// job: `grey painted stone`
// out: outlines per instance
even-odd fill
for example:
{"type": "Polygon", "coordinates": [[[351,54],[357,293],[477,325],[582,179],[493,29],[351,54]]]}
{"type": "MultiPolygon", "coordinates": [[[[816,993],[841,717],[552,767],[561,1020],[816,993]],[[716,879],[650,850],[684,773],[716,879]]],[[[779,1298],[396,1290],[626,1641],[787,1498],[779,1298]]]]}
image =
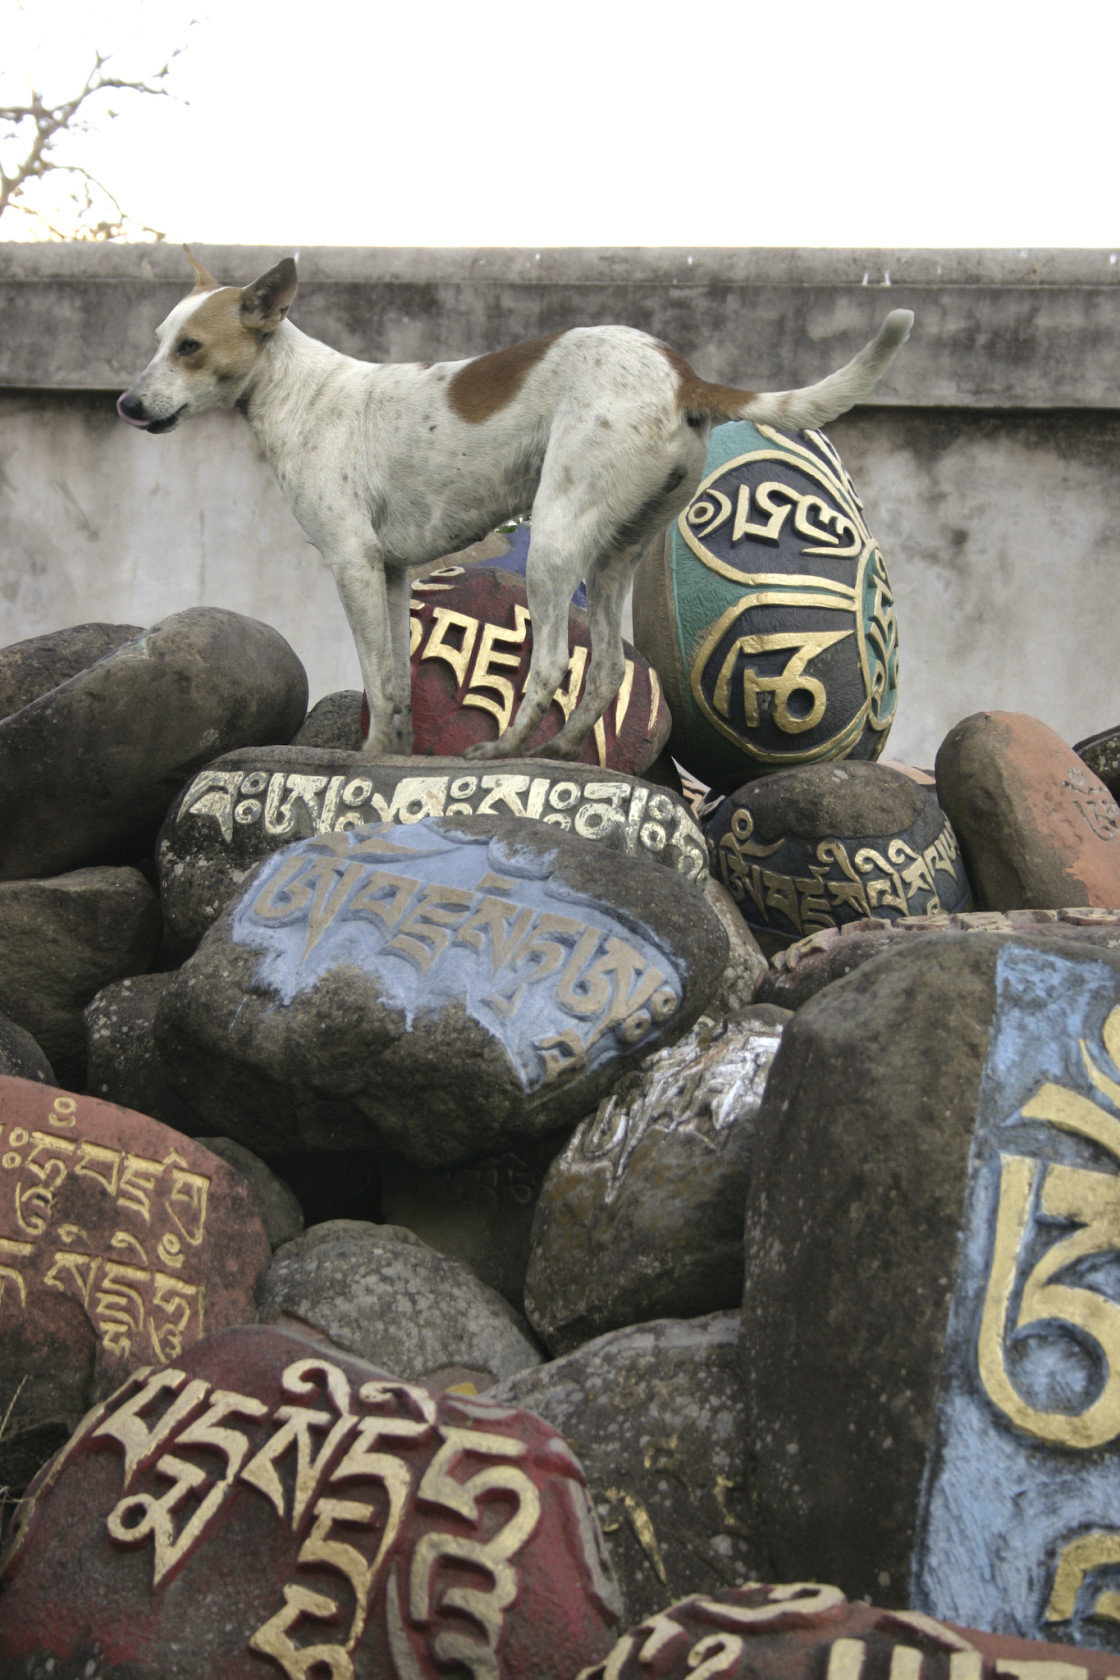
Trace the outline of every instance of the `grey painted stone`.
{"type": "Polygon", "coordinates": [[[336,1345],[399,1377],[441,1387],[467,1382],[481,1393],[499,1380],[542,1360],[526,1323],[503,1298],[482,1283],[466,1265],[434,1250],[408,1230],[343,1219],[312,1227],[276,1252],[263,1282],[259,1313],[263,1323],[296,1319],[322,1333],[336,1345]]]}
{"type": "Polygon", "coordinates": [[[12,644],[0,650],[0,717],[6,717],[87,668],[125,643],[144,633],[141,626],[89,623],[74,626],[12,644]]]}
{"type": "Polygon", "coordinates": [[[165,990],[156,1014],[156,1043],[169,1075],[195,1108],[220,1118],[217,1128],[265,1154],[296,1147],[349,1148],[387,1144],[417,1166],[440,1170],[486,1157],[576,1123],[630,1065],[688,1030],[712,995],[726,964],[727,940],[701,890],[667,869],[523,819],[452,817],[331,834],[294,845],[267,860],[165,990]]]}
{"type": "Polygon", "coordinates": [[[161,830],[157,854],[163,909],[169,924],[182,938],[196,941],[241,887],[254,864],[297,840],[383,822],[411,825],[427,817],[498,814],[525,817],[625,854],[652,858],[694,881],[707,877],[707,856],[703,838],[684,800],[617,771],[531,759],[511,760],[490,768],[461,758],[371,757],[360,752],[293,746],[243,750],[222,757],[195,776],[173,805],[161,830]]]}
{"type": "Polygon", "coordinates": [[[364,739],[361,726],[363,695],[361,690],[343,690],[327,694],[311,708],[304,722],[293,737],[291,745],[296,748],[310,747],[337,751],[356,752],[361,751],[364,739]]]}
{"type": "Polygon", "coordinates": [[[291,1188],[270,1169],[268,1165],[252,1152],[232,1139],[224,1137],[199,1137],[197,1143],[225,1161],[239,1172],[249,1186],[272,1250],[296,1239],[304,1230],[304,1219],[300,1204],[291,1188]]]}
{"type": "Polygon", "coordinates": [[[834,1579],[847,1593],[1017,1635],[1118,1646],[1116,1626],[1089,1620],[1103,1577],[1077,1601],[1076,1583],[1105,1557],[1090,1537],[1111,1509],[1120,1418],[1120,1367],[1112,1328],[1120,1314],[1116,1229],[1120,1205],[1120,954],[1072,942],[949,932],[903,943],[813,997],[788,1023],[760,1112],[747,1212],[743,1347],[760,1515],[777,1578],[834,1579]]]}
{"type": "Polygon", "coordinates": [[[534,1212],[548,1166],[564,1140],[561,1132],[533,1147],[526,1145],[443,1173],[423,1172],[398,1158],[384,1157],[381,1168],[381,1206],[383,1219],[411,1230],[432,1246],[468,1264],[478,1277],[521,1311],[524,1299],[534,1212]]]}
{"type": "Polygon", "coordinates": [[[743,1284],[743,1209],[750,1180],[755,1124],[771,1061],[779,1045],[786,1012],[765,1006],[717,1023],[705,1015],[683,1040],[648,1057],[642,1066],[619,1081],[592,1116],[582,1122],[548,1171],[536,1208],[525,1298],[528,1319],[554,1355],[609,1330],[659,1317],[689,1318],[740,1303],[743,1284]]]}
{"type": "Polygon", "coordinates": [[[1016,933],[1034,938],[1072,940],[1120,951],[1120,911],[1078,907],[1061,910],[1026,910],[973,912],[901,919],[890,923],[875,917],[820,931],[775,953],[756,986],[755,999],[796,1011],[821,989],[904,941],[934,933],[1016,933]]]}
{"type": "Polygon", "coordinates": [[[879,765],[846,760],[783,771],[747,784],[718,806],[705,825],[713,874],[725,884],[764,949],[770,951],[817,930],[875,916],[885,919],[970,909],[970,891],[953,829],[933,794],[904,773],[879,765]]]}
{"type": "Polygon", "coordinates": [[[134,975],[101,988],[84,1010],[87,1051],[87,1089],[89,1094],[150,1116],[192,1137],[207,1128],[205,1114],[196,1113],[177,1089],[168,1082],[154,1042],[153,1027],[157,1005],[174,975],[165,972],[134,975]]]}
{"type": "Polygon", "coordinates": [[[105,984],[146,969],[159,939],[160,917],[155,894],[137,869],[98,867],[78,870],[46,880],[0,881],[0,1009],[34,1037],[63,1085],[81,1090],[86,1067],[86,1042],[83,1009],[105,984]]]}
{"type": "Polygon", "coordinates": [[[306,708],[306,675],[292,650],[278,633],[256,620],[220,609],[196,608],[171,616],[0,722],[0,781],[6,793],[0,820],[0,879],[53,875],[83,864],[132,861],[150,847],[171,799],[188,778],[211,759],[236,746],[290,739],[306,708]]]}
{"type": "Polygon", "coordinates": [[[5,1016],[0,1015],[0,1075],[19,1077],[54,1085],[58,1081],[49,1062],[36,1041],[30,1033],[5,1016]]]}
{"type": "Polygon", "coordinates": [[[706,1591],[767,1575],[765,1556],[758,1540],[746,1447],[747,1429],[736,1314],[721,1313],[687,1321],[667,1320],[635,1326],[596,1339],[563,1358],[522,1373],[492,1388],[487,1399],[527,1407],[563,1433],[583,1466],[631,1622],[652,1614],[669,1599],[685,1592],[706,1591]]]}

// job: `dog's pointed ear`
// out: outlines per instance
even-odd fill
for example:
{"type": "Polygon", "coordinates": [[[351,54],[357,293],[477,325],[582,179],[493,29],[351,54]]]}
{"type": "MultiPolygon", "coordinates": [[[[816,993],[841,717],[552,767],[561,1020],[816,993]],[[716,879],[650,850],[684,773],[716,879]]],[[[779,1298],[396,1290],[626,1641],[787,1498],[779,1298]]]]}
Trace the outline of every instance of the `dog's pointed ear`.
{"type": "Polygon", "coordinates": [[[198,292],[220,289],[220,283],[194,257],[189,245],[184,244],[183,249],[197,280],[193,291],[198,292]]]}
{"type": "Polygon", "coordinates": [[[247,325],[254,330],[268,333],[274,331],[286,315],[297,289],[297,273],[294,258],[285,258],[242,291],[241,314],[247,325]]]}

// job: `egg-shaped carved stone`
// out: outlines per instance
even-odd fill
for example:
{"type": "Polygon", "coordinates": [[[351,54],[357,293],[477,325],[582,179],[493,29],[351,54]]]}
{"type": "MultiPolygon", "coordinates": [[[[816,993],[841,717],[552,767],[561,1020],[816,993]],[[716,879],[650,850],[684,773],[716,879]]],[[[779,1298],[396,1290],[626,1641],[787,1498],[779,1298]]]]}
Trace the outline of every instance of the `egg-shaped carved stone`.
{"type": "Polygon", "coordinates": [[[840,758],[875,759],[881,754],[898,701],[898,637],[893,595],[882,553],[867,527],[859,497],[832,443],[820,432],[790,433],[738,421],[713,430],[704,478],[688,507],[641,563],[634,589],[635,644],[660,674],[674,720],[669,749],[688,769],[722,792],[768,772],[840,758]]]}

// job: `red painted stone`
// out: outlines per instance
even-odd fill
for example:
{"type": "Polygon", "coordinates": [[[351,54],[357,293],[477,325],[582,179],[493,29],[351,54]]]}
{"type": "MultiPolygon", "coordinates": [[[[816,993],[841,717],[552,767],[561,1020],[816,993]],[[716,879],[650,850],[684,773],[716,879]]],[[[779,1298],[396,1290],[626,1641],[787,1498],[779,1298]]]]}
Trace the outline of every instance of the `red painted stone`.
{"type": "Polygon", "coordinates": [[[938,798],[957,834],[978,909],[998,911],[1082,906],[1120,908],[1120,808],[1101,780],[1053,730],[1037,719],[1018,713],[982,712],[957,723],[938,751],[936,769],[938,798]]]}
{"type": "Polygon", "coordinates": [[[333,1347],[273,1327],[254,1326],[209,1337],[171,1367],[137,1375],[95,1412],[34,1484],[0,1573],[0,1678],[57,1669],[132,1680],[276,1680],[425,1680],[469,1674],[479,1680],[567,1680],[607,1651],[618,1607],[582,1472],[561,1436],[529,1413],[400,1381],[333,1347]]]}
{"type": "Polygon", "coordinates": [[[153,1119],[109,1103],[16,1078],[0,1078],[0,1419],[14,1398],[13,1416],[24,1423],[81,1410],[137,1367],[171,1362],[208,1331],[255,1321],[254,1290],[270,1255],[267,1239],[246,1183],[223,1159],[153,1119]]]}
{"type": "Polygon", "coordinates": [[[886,1611],[862,1602],[849,1603],[839,1588],[813,1583],[750,1585],[685,1598],[622,1636],[607,1661],[582,1671],[575,1680],[697,1680],[833,1680],[997,1680],[1102,1680],[1117,1669],[1115,1653],[1026,1640],[956,1627],[915,1611],[886,1611]]]}
{"type": "MultiPolygon", "coordinates": [[[[533,643],[524,578],[498,567],[450,567],[428,575],[413,585],[411,622],[414,750],[415,754],[458,756],[475,743],[493,740],[517,712],[528,675],[533,643]]],[[[669,734],[671,720],[657,674],[630,644],[625,643],[626,673],[619,693],[585,742],[578,761],[639,774],[656,759],[669,734]]],[[[569,610],[570,667],[559,701],[552,702],[530,746],[529,753],[558,734],[575,700],[581,698],[591,645],[587,613],[573,606],[569,610]]],[[[368,734],[369,708],[363,703],[362,732],[368,734]]]]}

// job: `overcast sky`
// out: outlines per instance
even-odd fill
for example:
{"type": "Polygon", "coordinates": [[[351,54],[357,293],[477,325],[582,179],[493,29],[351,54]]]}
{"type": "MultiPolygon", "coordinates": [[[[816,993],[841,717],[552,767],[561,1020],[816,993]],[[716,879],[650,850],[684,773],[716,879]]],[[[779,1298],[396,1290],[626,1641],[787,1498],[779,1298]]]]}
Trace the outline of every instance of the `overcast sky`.
{"type": "MultiPolygon", "coordinates": [[[[183,44],[168,81],[176,99],[123,98],[115,122],[101,116],[79,153],[137,220],[196,243],[431,245],[1111,246],[1120,239],[1115,87],[1120,5],[1071,3],[1036,14],[989,0],[908,7],[851,0],[841,3],[679,5],[631,0],[444,0],[280,5],[234,0],[210,8],[169,0],[0,0],[0,103],[24,101],[30,80],[53,102],[79,86],[95,48],[113,55],[118,74],[143,76],[183,44]]],[[[24,236],[14,217],[3,217],[0,238],[24,236]]]]}

